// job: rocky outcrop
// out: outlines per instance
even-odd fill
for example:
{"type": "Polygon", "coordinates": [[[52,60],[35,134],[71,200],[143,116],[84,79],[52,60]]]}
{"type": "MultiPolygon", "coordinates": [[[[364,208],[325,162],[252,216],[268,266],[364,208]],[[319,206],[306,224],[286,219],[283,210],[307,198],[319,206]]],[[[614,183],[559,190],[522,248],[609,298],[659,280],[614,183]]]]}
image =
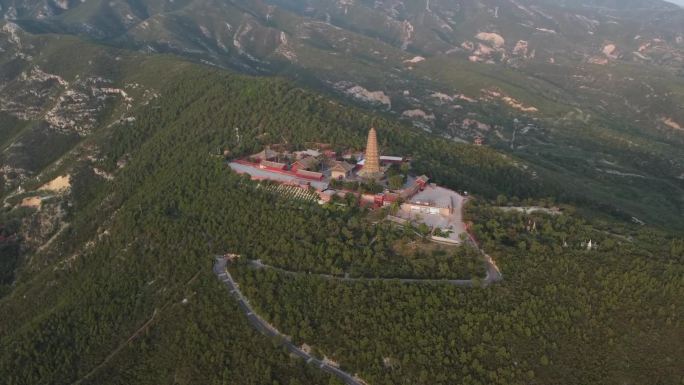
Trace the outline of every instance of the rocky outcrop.
{"type": "Polygon", "coordinates": [[[501,91],[496,89],[489,89],[487,90],[483,90],[483,96],[482,100],[489,101],[496,100],[500,100],[508,106],[521,112],[528,113],[536,113],[540,111],[535,107],[526,105],[519,101],[505,94],[501,91]]]}
{"type": "Polygon", "coordinates": [[[413,109],[411,110],[407,110],[402,112],[402,116],[404,117],[411,118],[417,118],[428,121],[434,121],[436,117],[435,117],[434,113],[427,113],[424,111],[420,109],[413,109]]]}
{"type": "Polygon", "coordinates": [[[670,117],[662,117],[660,121],[666,126],[672,129],[677,130],[684,130],[684,127],[670,117]]]}
{"type": "Polygon", "coordinates": [[[500,35],[496,33],[484,32],[480,32],[474,37],[477,39],[489,43],[492,47],[497,48],[503,48],[505,44],[505,39],[500,35]]]}
{"type": "Polygon", "coordinates": [[[391,109],[391,101],[388,95],[387,95],[382,91],[371,91],[359,85],[353,85],[348,82],[339,82],[335,84],[335,88],[342,91],[347,95],[359,101],[373,105],[380,106],[384,106],[387,110],[391,109]]]}

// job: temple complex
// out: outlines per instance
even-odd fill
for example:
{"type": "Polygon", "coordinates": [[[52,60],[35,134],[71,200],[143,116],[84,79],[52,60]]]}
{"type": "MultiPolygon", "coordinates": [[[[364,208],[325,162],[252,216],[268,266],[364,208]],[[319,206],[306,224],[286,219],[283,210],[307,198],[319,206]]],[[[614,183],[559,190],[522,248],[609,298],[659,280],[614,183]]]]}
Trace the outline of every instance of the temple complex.
{"type": "MultiPolygon", "coordinates": [[[[409,175],[410,159],[404,156],[380,156],[376,130],[371,128],[368,134],[366,150],[362,152],[349,149],[339,154],[332,150],[330,144],[314,143],[311,148],[290,151],[287,145],[278,144],[267,147],[261,151],[243,158],[230,161],[229,165],[235,172],[249,174],[252,180],[275,182],[290,187],[289,191],[296,188],[318,197],[321,204],[354,196],[363,205],[378,208],[392,206],[398,209],[393,217],[405,221],[417,221],[445,231],[450,235],[446,237],[438,237],[440,242],[453,243],[461,243],[460,235],[466,231],[460,215],[464,197],[454,191],[429,183],[429,178],[424,175],[409,175]]],[[[294,193],[294,199],[307,194],[294,193]]]]}

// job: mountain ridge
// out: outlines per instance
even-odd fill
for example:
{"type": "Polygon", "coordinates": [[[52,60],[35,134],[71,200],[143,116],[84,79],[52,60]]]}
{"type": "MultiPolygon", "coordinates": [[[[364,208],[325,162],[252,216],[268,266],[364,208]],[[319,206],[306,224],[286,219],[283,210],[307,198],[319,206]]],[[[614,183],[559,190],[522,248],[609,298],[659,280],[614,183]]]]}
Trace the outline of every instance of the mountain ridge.
{"type": "MultiPolygon", "coordinates": [[[[571,2],[576,8],[540,1],[464,1],[457,4],[436,0],[426,3],[344,1],[322,0],[314,2],[190,0],[172,3],[149,1],[118,2],[66,3],[56,15],[21,19],[5,25],[16,25],[38,33],[71,33],[122,49],[178,55],[199,62],[253,74],[286,77],[366,108],[391,115],[424,131],[456,141],[470,141],[481,135],[490,146],[555,170],[563,170],[574,178],[587,179],[608,193],[613,182],[631,190],[637,184],[640,195],[666,195],[668,212],[681,212],[683,205],[678,193],[684,173],[684,158],[676,147],[684,143],[684,79],[681,75],[684,61],[684,26],[684,11],[675,11],[663,2],[638,1],[647,11],[617,9],[618,2],[571,2]],[[106,17],[118,21],[110,31],[93,29],[91,21],[106,17]],[[632,175],[655,175],[657,187],[643,183],[632,175]],[[606,183],[604,160],[615,165],[606,183]],[[666,166],[655,168],[638,159],[645,159],[666,166]]],[[[640,218],[651,213],[622,198],[615,208],[640,218]]],[[[16,15],[28,15],[46,3],[38,2],[16,15]]],[[[5,15],[11,13],[5,4],[5,15]]]]}

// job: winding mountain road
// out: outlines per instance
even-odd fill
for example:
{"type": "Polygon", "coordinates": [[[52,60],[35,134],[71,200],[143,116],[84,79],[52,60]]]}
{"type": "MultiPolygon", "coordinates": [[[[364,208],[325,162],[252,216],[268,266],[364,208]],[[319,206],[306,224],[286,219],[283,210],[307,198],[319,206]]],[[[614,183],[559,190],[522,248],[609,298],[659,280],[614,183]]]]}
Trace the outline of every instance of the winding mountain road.
{"type": "MultiPolygon", "coordinates": [[[[420,278],[393,278],[357,277],[337,276],[328,274],[316,273],[306,273],[297,271],[293,271],[265,264],[260,260],[247,260],[251,267],[258,269],[266,269],[275,271],[282,274],[293,276],[313,276],[331,280],[337,280],[349,282],[381,282],[385,281],[389,282],[410,283],[435,284],[448,284],[463,287],[473,287],[476,282],[472,279],[442,279],[420,278]]],[[[485,262],[487,271],[484,279],[481,283],[482,286],[488,286],[504,279],[493,259],[481,250],[484,262],[485,262]]]]}
{"type": "MultiPolygon", "coordinates": [[[[282,274],[293,276],[302,276],[317,277],[329,280],[336,280],[348,282],[387,282],[410,283],[435,284],[447,284],[464,287],[473,287],[474,283],[472,279],[441,279],[419,278],[363,277],[356,277],[338,276],[320,273],[309,273],[289,270],[265,264],[260,260],[249,260],[248,262],[251,267],[257,269],[263,269],[272,270],[282,274]]],[[[500,275],[496,269],[488,265],[487,274],[483,282],[485,286],[500,280],[500,275]]]]}
{"type": "MultiPolygon", "coordinates": [[[[213,269],[214,273],[227,287],[232,296],[237,300],[240,308],[246,315],[250,324],[264,335],[281,339],[282,343],[290,353],[305,360],[309,364],[313,364],[321,370],[338,377],[347,385],[365,385],[365,382],[350,374],[315,357],[293,344],[288,336],[282,333],[258,315],[244,296],[226,267],[226,259],[222,256],[216,256],[213,269]]],[[[291,271],[264,264],[259,260],[249,260],[251,267],[259,269],[270,269],[288,275],[313,275],[326,279],[353,282],[388,281],[406,283],[449,284],[464,287],[475,287],[475,280],[423,279],[397,278],[361,278],[342,277],[325,274],[313,274],[291,271]]],[[[481,252],[487,267],[487,274],[481,285],[486,286],[501,281],[503,277],[493,259],[482,250],[478,248],[481,252]]],[[[477,242],[471,237],[470,241],[477,247],[477,242]]]]}
{"type": "Polygon", "coordinates": [[[250,324],[260,332],[270,337],[276,337],[281,339],[283,344],[289,352],[303,359],[308,363],[314,365],[323,371],[336,376],[348,385],[365,385],[365,383],[354,376],[338,368],[316,358],[290,342],[289,337],[283,334],[267,322],[256,313],[239,289],[237,284],[232,277],[226,267],[226,261],[222,256],[217,256],[214,265],[214,273],[227,287],[232,296],[237,300],[240,308],[246,315],[250,324]]]}

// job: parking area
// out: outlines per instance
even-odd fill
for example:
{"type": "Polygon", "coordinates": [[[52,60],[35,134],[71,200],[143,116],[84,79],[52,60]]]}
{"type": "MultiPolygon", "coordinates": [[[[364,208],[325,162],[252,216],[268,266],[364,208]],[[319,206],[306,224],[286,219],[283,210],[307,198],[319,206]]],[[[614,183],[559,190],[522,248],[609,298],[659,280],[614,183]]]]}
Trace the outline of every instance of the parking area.
{"type": "Polygon", "coordinates": [[[420,223],[424,223],[433,228],[438,228],[445,231],[450,230],[451,232],[448,237],[450,241],[461,243],[460,235],[466,232],[466,227],[462,217],[462,210],[465,199],[463,196],[452,190],[433,185],[429,185],[410,199],[407,203],[403,205],[397,216],[420,223]]]}

